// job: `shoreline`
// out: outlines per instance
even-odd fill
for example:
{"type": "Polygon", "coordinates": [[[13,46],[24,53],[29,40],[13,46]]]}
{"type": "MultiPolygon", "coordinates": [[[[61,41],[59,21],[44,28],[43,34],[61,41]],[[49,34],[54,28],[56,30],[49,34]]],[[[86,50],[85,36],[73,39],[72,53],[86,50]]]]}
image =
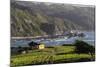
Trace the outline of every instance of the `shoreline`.
{"type": "MultiPolygon", "coordinates": [[[[17,36],[11,36],[11,39],[27,39],[40,38],[48,38],[53,37],[49,35],[45,35],[43,36],[24,36],[26,37],[20,36],[21,37],[17,36]]],[[[57,36],[66,36],[61,34],[59,35],[53,35],[54,37],[57,36]]],[[[92,30],[91,32],[93,32],[92,30]]],[[[84,32],[84,31],[83,30],[83,32],[84,32]]],[[[85,32],[86,32],[86,31],[85,30],[85,32]]]]}

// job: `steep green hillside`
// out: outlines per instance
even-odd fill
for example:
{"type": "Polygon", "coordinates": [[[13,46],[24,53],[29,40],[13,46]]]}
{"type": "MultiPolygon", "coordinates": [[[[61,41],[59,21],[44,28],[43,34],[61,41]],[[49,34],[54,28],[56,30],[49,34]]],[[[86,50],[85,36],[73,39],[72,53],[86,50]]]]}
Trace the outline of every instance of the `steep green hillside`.
{"type": "Polygon", "coordinates": [[[94,12],[95,10],[94,6],[79,5],[65,4],[58,4],[50,3],[34,2],[16,1],[14,2],[15,1],[11,2],[11,32],[12,36],[35,36],[46,35],[61,34],[65,32],[65,31],[74,30],[94,30],[95,21],[94,16],[95,16],[94,12]]]}

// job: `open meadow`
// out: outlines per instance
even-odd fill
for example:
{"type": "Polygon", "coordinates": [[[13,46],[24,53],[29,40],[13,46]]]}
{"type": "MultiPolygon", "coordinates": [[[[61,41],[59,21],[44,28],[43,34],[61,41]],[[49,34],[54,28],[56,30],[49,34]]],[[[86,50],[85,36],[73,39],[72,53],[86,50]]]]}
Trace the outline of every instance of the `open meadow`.
{"type": "Polygon", "coordinates": [[[11,58],[11,65],[12,67],[15,66],[20,66],[33,65],[48,64],[64,63],[79,62],[90,61],[94,61],[95,57],[95,56],[92,57],[91,55],[87,54],[82,54],[84,53],[79,54],[75,53],[75,46],[71,45],[72,46],[58,46],[46,47],[45,49],[41,50],[38,49],[34,50],[30,50],[30,52],[25,54],[12,55],[11,58]]]}

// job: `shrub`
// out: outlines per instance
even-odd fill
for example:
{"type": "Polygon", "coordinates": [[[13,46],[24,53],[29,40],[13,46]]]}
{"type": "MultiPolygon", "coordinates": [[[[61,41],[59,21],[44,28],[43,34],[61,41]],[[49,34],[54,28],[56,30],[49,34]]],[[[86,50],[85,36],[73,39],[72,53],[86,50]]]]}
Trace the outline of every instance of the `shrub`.
{"type": "Polygon", "coordinates": [[[95,52],[95,47],[83,41],[76,40],[75,44],[74,42],[75,48],[75,52],[79,54],[82,53],[90,53],[92,57],[95,52]]]}

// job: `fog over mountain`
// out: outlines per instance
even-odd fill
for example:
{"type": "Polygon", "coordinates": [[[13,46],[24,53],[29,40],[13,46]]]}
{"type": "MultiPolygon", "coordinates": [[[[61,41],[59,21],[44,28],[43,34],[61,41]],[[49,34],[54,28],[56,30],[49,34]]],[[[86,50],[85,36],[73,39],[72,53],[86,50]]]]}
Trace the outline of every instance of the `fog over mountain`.
{"type": "Polygon", "coordinates": [[[67,31],[74,30],[91,31],[93,31],[95,27],[95,7],[90,5],[91,6],[87,5],[82,5],[66,4],[49,3],[38,2],[24,1],[12,1],[11,4],[11,32],[12,36],[37,36],[48,35],[61,34],[67,31]]]}

